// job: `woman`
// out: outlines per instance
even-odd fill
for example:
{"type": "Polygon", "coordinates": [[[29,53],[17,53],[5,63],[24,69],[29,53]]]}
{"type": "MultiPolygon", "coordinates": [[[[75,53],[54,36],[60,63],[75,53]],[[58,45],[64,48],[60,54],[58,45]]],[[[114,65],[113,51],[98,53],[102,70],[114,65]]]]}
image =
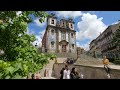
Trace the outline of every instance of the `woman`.
{"type": "Polygon", "coordinates": [[[70,78],[73,79],[79,79],[80,77],[79,78],[79,73],[77,72],[77,68],[73,67],[71,73],[70,74],[70,78]]]}

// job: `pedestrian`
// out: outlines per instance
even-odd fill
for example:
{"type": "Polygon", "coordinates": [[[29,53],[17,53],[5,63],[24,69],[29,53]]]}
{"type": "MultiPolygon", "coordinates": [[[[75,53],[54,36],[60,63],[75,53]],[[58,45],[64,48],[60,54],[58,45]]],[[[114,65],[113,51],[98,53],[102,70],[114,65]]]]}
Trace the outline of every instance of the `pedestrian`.
{"type": "Polygon", "coordinates": [[[41,79],[40,71],[39,73],[38,71],[35,75],[35,79],[41,79]]]}
{"type": "Polygon", "coordinates": [[[67,64],[66,66],[65,64],[65,69],[63,73],[63,79],[70,79],[70,71],[67,64]]]}
{"type": "Polygon", "coordinates": [[[103,61],[104,67],[107,73],[108,78],[110,78],[110,72],[109,61],[106,56],[104,56],[103,61]]]}
{"type": "Polygon", "coordinates": [[[71,72],[70,75],[70,79],[79,79],[80,78],[79,74],[77,70],[77,68],[73,67],[71,72]]]}
{"type": "Polygon", "coordinates": [[[61,77],[60,75],[60,79],[63,79],[63,76],[65,68],[62,68],[61,72],[60,70],[61,77]]]}

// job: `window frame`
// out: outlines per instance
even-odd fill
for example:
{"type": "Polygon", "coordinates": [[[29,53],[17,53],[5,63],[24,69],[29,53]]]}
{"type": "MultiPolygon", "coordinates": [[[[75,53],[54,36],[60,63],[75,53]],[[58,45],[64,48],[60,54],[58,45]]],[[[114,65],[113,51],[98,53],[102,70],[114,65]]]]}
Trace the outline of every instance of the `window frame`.
{"type": "Polygon", "coordinates": [[[71,22],[71,27],[73,30],[73,24],[71,22]]]}
{"type": "Polygon", "coordinates": [[[74,36],[73,32],[72,34],[71,32],[71,38],[75,37],[74,36]]]}
{"type": "Polygon", "coordinates": [[[73,44],[72,44],[72,48],[73,50],[75,45],[73,44]]]}
{"type": "Polygon", "coordinates": [[[56,30],[52,29],[51,30],[51,35],[54,35],[54,31],[56,30]]]}
{"type": "Polygon", "coordinates": [[[51,24],[54,24],[54,19],[52,19],[51,22],[51,24]]]}
{"type": "Polygon", "coordinates": [[[54,43],[56,42],[52,41],[51,42],[51,47],[54,48],[54,43]]]}

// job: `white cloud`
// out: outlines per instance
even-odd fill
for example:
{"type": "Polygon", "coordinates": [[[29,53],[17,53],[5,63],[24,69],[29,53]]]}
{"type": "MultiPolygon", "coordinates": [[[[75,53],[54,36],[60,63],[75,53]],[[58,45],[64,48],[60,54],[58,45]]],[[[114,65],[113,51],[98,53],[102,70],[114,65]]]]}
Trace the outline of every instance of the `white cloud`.
{"type": "Polygon", "coordinates": [[[82,15],[82,12],[80,11],[57,11],[56,14],[58,17],[63,17],[67,18],[71,17],[74,18],[78,17],[82,15]]]}
{"type": "Polygon", "coordinates": [[[45,30],[41,30],[43,31],[39,32],[39,34],[34,36],[36,36],[36,39],[33,43],[33,45],[36,45],[36,43],[38,47],[41,47],[42,45],[42,39],[45,32],[45,30]]]}
{"type": "Polygon", "coordinates": [[[45,26],[47,22],[46,23],[47,19],[46,17],[45,20],[43,23],[39,22],[39,18],[38,18],[34,20],[35,24],[40,27],[41,27],[45,26]]]}
{"type": "Polygon", "coordinates": [[[41,30],[43,31],[39,32],[40,36],[42,36],[42,38],[45,32],[45,30],[41,30]]]}
{"type": "Polygon", "coordinates": [[[82,41],[86,39],[90,39],[91,40],[96,38],[100,33],[101,32],[103,32],[107,27],[102,21],[103,18],[101,17],[102,18],[97,18],[97,16],[96,15],[92,15],[89,13],[84,13],[81,18],[83,20],[79,22],[78,22],[77,26],[79,30],[80,31],[76,33],[77,39],[78,40],[82,41]]]}
{"type": "Polygon", "coordinates": [[[28,28],[27,29],[27,34],[35,34],[34,30],[32,30],[28,28]]]}
{"type": "Polygon", "coordinates": [[[79,45],[87,51],[89,50],[89,42],[88,42],[84,44],[79,45]]]}
{"type": "Polygon", "coordinates": [[[37,47],[43,46],[42,45],[42,38],[38,35],[36,35],[36,39],[32,44],[35,46],[37,43],[37,47]]]}
{"type": "Polygon", "coordinates": [[[78,42],[76,42],[77,47],[80,47],[80,43],[78,42]]]}
{"type": "Polygon", "coordinates": [[[80,42],[76,42],[77,47],[80,47],[85,49],[86,51],[89,50],[89,42],[88,42],[84,44],[80,44],[80,42]]]}
{"type": "Polygon", "coordinates": [[[27,34],[34,34],[36,38],[36,40],[32,43],[35,47],[36,43],[38,47],[42,46],[42,39],[45,32],[45,30],[41,30],[38,34],[39,35],[35,35],[35,34],[34,30],[28,28],[27,30],[27,34]]]}

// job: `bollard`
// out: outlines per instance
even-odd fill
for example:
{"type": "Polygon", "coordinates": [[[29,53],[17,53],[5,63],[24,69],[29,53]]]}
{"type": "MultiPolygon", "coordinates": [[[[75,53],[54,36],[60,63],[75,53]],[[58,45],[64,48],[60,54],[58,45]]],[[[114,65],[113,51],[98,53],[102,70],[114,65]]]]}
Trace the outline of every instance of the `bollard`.
{"type": "Polygon", "coordinates": [[[49,77],[49,71],[46,67],[44,74],[44,77],[49,77]]]}

